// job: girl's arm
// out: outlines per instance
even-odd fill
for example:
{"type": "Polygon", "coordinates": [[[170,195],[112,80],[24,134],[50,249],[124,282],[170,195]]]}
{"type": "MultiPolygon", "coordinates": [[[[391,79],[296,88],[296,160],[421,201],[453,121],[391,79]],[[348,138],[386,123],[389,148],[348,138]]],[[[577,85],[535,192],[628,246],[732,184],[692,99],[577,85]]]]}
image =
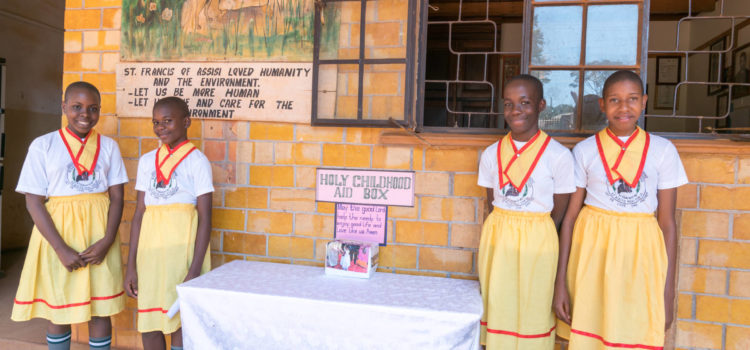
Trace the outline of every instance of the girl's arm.
{"type": "Polygon", "coordinates": [[[553,194],[553,208],[551,212],[551,216],[555,225],[557,231],[560,232],[561,226],[560,226],[568,205],[571,195],[570,193],[562,193],[560,194],[553,194]]]}
{"type": "Polygon", "coordinates": [[[665,330],[670,328],[673,321],[674,311],[676,261],[677,249],[677,237],[675,217],[676,197],[676,188],[657,190],[657,198],[658,202],[657,211],[657,219],[659,226],[663,233],[667,253],[668,261],[667,277],[664,294],[665,302],[665,330]]]}
{"type": "Polygon", "coordinates": [[[109,187],[108,192],[110,201],[105,236],[90,246],[80,254],[81,258],[87,263],[92,264],[100,264],[103,260],[117,236],[117,231],[122,217],[124,184],[119,184],[109,187]]]}
{"type": "Polygon", "coordinates": [[[199,196],[197,199],[198,225],[194,250],[193,260],[189,268],[188,273],[184,280],[184,281],[188,281],[200,275],[203,263],[210,240],[212,201],[212,197],[213,191],[199,196]]]}
{"type": "Polygon", "coordinates": [[[135,298],[137,298],[138,292],[138,285],[137,268],[136,264],[137,260],[137,250],[143,217],[145,210],[145,204],[144,200],[145,194],[143,191],[137,191],[137,199],[135,211],[131,223],[131,227],[127,267],[124,282],[124,288],[128,296],[135,298]]]}
{"type": "Polygon", "coordinates": [[[38,195],[27,193],[25,195],[27,209],[34,223],[41,234],[55,251],[63,266],[70,272],[76,269],[86,266],[86,262],[81,258],[77,252],[65,243],[55,226],[51,217],[44,204],[45,197],[38,195]]]}
{"type": "Polygon", "coordinates": [[[569,324],[571,321],[571,312],[569,296],[566,280],[567,272],[567,268],[571,245],[571,241],[574,224],[579,213],[583,205],[586,193],[585,188],[578,188],[570,197],[569,203],[559,231],[559,253],[557,273],[555,281],[555,289],[553,301],[553,309],[559,319],[569,324]]]}
{"type": "Polygon", "coordinates": [[[486,219],[489,214],[492,213],[493,209],[494,195],[494,189],[492,188],[486,188],[487,197],[486,198],[485,206],[484,219],[486,219]]]}

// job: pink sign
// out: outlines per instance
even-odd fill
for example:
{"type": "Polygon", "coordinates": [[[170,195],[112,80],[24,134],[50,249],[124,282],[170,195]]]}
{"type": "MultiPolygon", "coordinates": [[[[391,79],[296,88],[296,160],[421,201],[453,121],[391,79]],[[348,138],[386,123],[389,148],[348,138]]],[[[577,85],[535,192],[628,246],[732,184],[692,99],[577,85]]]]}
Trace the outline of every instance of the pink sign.
{"type": "Polygon", "coordinates": [[[318,168],[316,172],[316,201],[357,204],[405,206],[414,206],[414,171],[376,171],[362,170],[328,169],[318,168]]]}
{"type": "Polygon", "coordinates": [[[387,206],[375,205],[364,205],[337,203],[336,205],[334,238],[340,240],[348,240],[364,242],[370,242],[385,245],[386,238],[387,206]]]}

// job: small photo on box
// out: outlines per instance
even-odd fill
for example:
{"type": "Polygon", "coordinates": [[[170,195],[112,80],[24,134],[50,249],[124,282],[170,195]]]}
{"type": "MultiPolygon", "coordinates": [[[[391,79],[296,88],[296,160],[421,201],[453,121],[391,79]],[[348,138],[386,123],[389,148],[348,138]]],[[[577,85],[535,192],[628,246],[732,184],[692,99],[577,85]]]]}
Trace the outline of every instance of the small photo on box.
{"type": "Polygon", "coordinates": [[[332,270],[337,270],[343,272],[348,272],[354,274],[363,274],[367,275],[371,274],[378,262],[378,251],[377,246],[370,243],[347,241],[337,241],[332,241],[327,244],[326,261],[325,266],[327,271],[332,270]]]}

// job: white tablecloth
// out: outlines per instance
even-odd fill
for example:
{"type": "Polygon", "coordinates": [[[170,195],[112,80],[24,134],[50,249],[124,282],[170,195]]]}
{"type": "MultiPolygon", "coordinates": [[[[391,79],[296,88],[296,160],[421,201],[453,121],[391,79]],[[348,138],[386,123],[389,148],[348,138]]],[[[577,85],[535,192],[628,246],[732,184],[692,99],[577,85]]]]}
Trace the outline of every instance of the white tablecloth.
{"type": "Polygon", "coordinates": [[[478,282],[474,281],[384,273],[375,273],[369,280],[325,275],[323,268],[305,266],[243,261],[233,261],[205,275],[178,286],[185,349],[358,349],[479,349],[479,322],[483,311],[478,282]]]}

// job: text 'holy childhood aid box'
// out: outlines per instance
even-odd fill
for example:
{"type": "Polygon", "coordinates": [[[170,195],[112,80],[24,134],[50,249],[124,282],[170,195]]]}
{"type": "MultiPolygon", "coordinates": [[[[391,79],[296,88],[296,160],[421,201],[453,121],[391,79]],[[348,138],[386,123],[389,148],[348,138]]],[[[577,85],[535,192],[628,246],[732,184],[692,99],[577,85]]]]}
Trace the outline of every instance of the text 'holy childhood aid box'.
{"type": "Polygon", "coordinates": [[[362,278],[368,278],[374,273],[377,268],[379,247],[377,243],[372,243],[352,241],[335,240],[327,243],[326,248],[325,273],[329,275],[335,275],[362,278]]]}

